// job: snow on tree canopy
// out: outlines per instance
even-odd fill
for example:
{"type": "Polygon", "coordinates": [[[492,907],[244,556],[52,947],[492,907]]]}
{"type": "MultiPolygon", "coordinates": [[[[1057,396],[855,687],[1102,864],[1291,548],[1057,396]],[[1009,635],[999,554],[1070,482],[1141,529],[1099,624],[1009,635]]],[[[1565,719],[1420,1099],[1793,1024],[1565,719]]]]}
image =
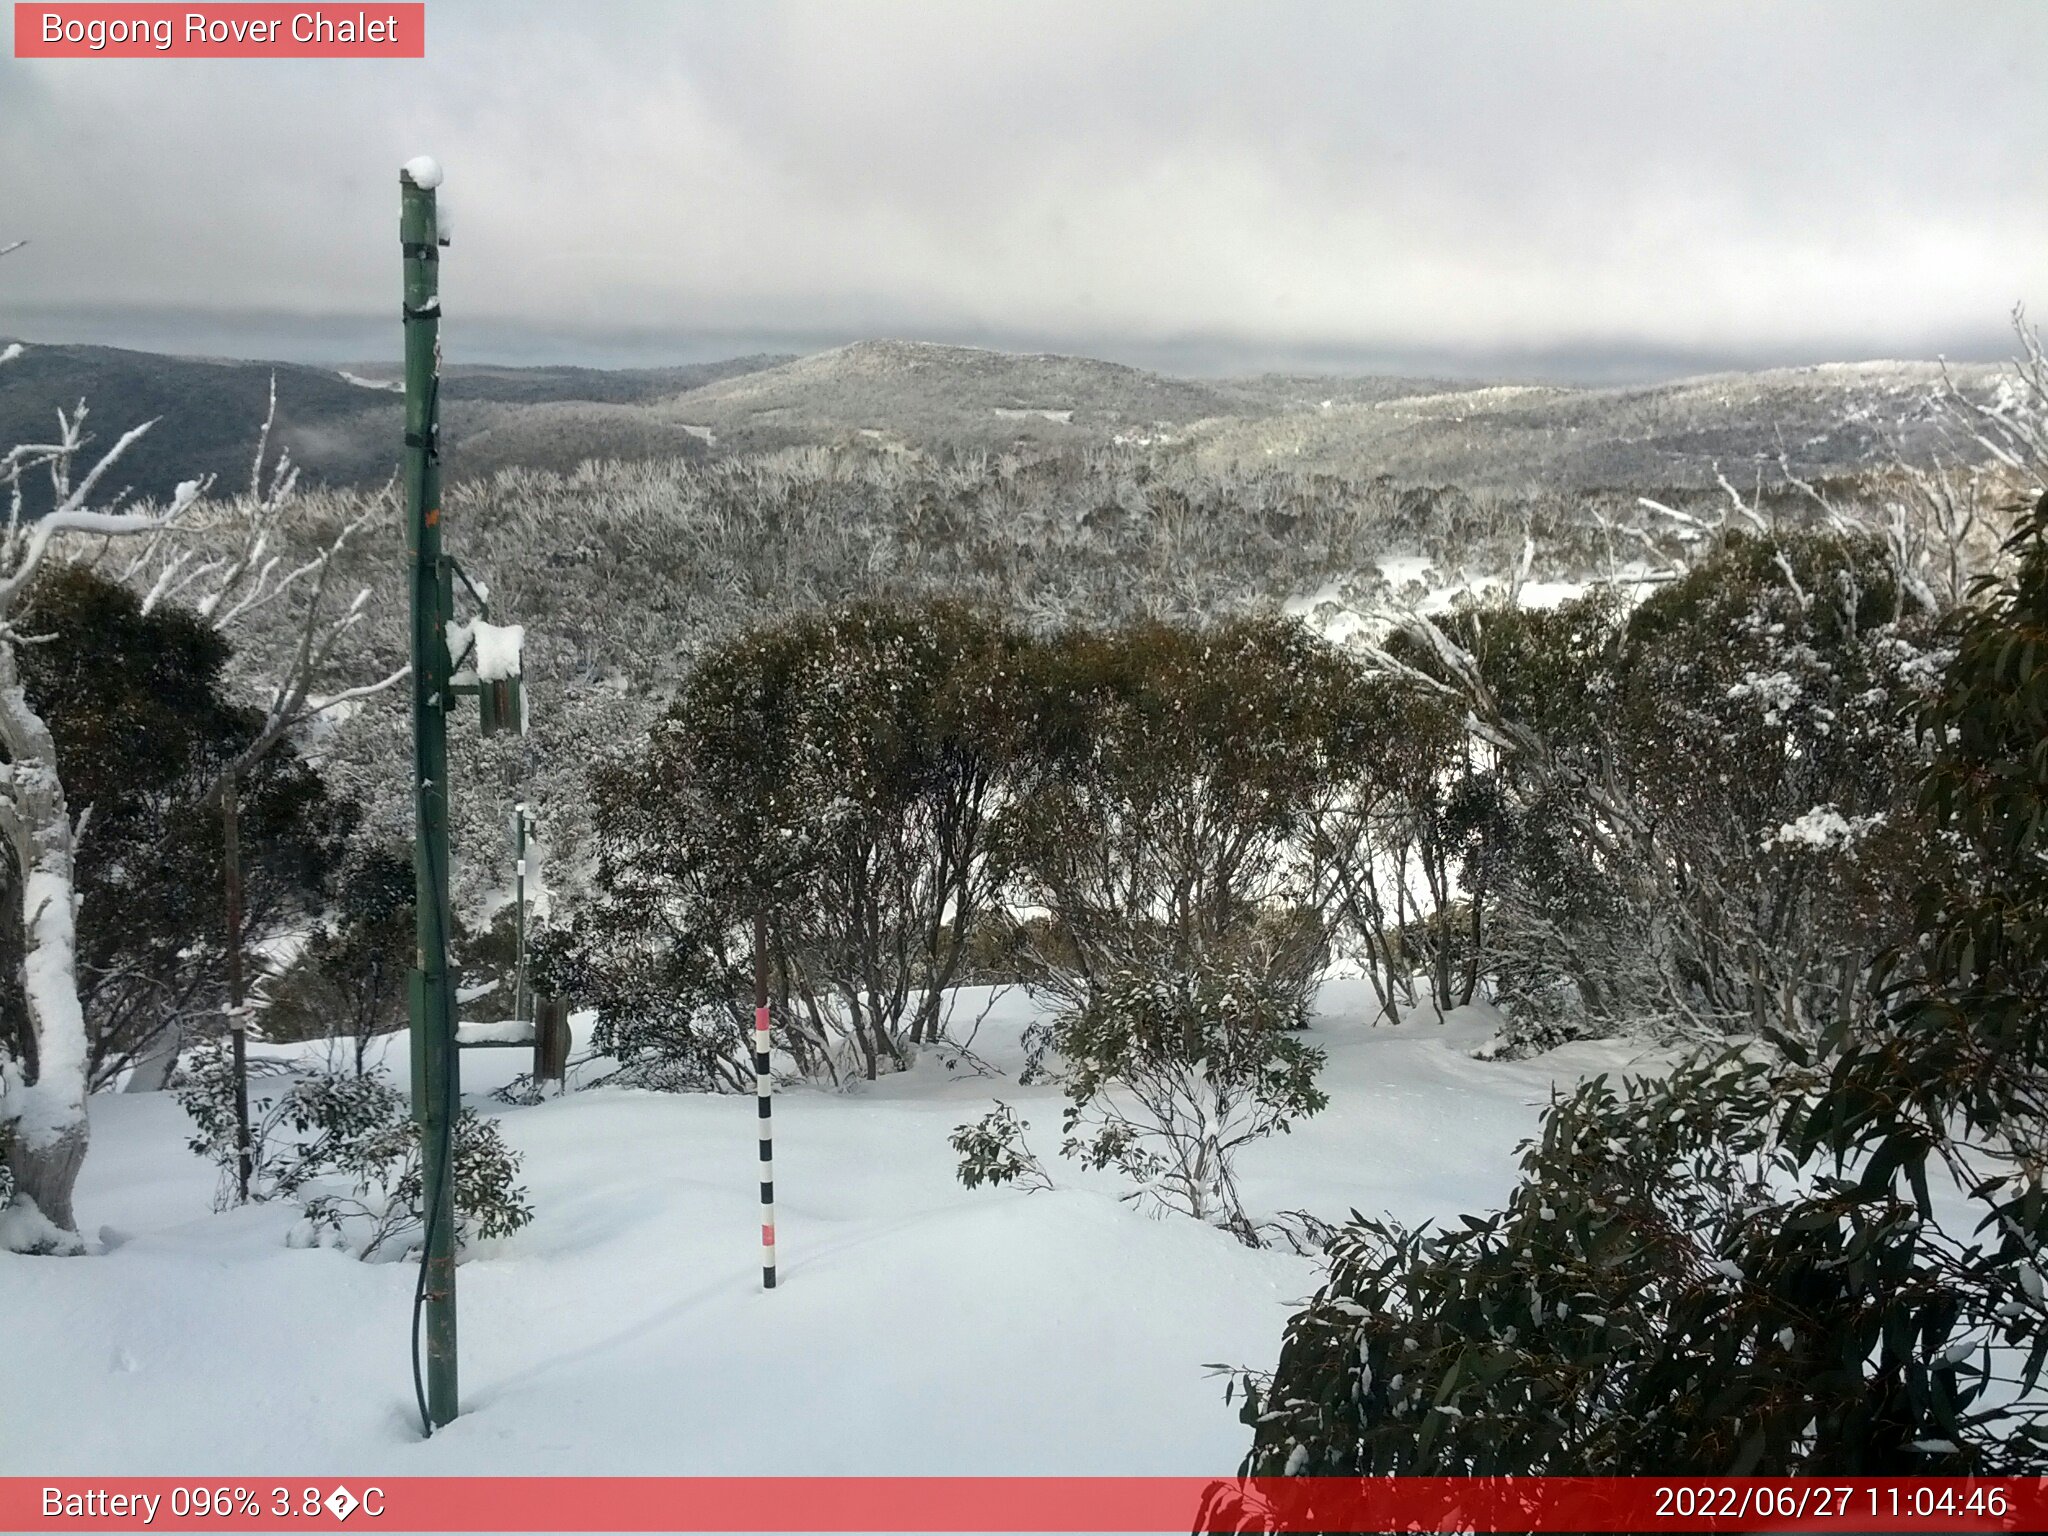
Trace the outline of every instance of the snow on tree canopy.
{"type": "Polygon", "coordinates": [[[402,168],[402,173],[416,186],[424,190],[436,189],[442,182],[443,172],[437,160],[430,156],[422,155],[408,160],[402,168]]]}
{"type": "Polygon", "coordinates": [[[450,622],[447,627],[447,640],[451,661],[482,683],[508,680],[520,676],[523,639],[523,625],[498,626],[480,619],[467,625],[450,622]]]}
{"type": "Polygon", "coordinates": [[[1765,846],[1805,845],[1816,848],[1846,847],[1883,820],[1881,813],[1851,820],[1842,815],[1833,805],[1814,806],[1792,822],[1785,823],[1765,839],[1765,846]]]}

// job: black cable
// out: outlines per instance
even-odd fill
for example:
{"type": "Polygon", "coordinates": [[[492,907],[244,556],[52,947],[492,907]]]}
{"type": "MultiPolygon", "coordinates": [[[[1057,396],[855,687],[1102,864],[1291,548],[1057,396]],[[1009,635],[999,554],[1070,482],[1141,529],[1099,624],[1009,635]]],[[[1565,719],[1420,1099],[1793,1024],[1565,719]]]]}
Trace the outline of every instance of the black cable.
{"type": "Polygon", "coordinates": [[[439,1201],[435,1198],[429,1201],[417,1278],[412,1317],[411,1349],[413,1381],[424,1437],[430,1439],[433,1429],[423,1381],[420,1340],[429,1258],[431,1252],[439,1201]]]}
{"type": "MultiPolygon", "coordinates": [[[[452,1053],[445,1074],[441,1120],[448,1143],[437,1163],[437,1181],[427,1200],[412,1317],[411,1341],[413,1381],[425,1439],[430,1439],[434,1431],[424,1387],[421,1359],[421,1328],[428,1272],[441,1204],[453,1171],[454,1147],[454,1106],[458,1096],[455,1063],[452,1053]]],[[[434,892],[441,890],[439,869],[429,869],[434,892]]],[[[426,1127],[422,1127],[422,1156],[424,1160],[426,1127]]]]}

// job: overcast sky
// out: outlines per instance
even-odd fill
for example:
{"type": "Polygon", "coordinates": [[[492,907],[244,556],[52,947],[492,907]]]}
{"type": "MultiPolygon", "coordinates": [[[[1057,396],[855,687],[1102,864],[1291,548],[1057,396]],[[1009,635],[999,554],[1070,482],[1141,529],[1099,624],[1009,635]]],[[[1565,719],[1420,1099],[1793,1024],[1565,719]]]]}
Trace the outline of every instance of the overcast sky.
{"type": "Polygon", "coordinates": [[[443,264],[450,358],[619,364],[820,347],[878,334],[1087,353],[1189,372],[1284,367],[1638,378],[1722,366],[1885,356],[2002,356],[2005,313],[2020,299],[2048,309],[2048,4],[1344,3],[989,2],[429,3],[426,61],[0,61],[0,239],[33,242],[0,264],[0,333],[198,352],[346,361],[396,352],[396,167],[420,151],[442,159],[454,242],[443,264]]]}

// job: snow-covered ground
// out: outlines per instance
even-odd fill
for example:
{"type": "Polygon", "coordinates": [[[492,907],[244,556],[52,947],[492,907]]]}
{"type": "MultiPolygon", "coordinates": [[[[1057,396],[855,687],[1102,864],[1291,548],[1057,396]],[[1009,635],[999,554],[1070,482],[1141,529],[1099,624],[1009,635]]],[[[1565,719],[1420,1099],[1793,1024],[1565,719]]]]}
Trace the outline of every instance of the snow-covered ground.
{"type": "Polygon", "coordinates": [[[1551,610],[1572,602],[1598,586],[1618,591],[1628,604],[1638,603],[1669,577],[1639,561],[1626,562],[1607,575],[1579,580],[1559,579],[1523,580],[1516,584],[1501,575],[1446,571],[1425,555],[1403,554],[1384,556],[1374,563],[1384,590],[1375,592],[1368,579],[1333,580],[1312,593],[1298,594],[1283,601],[1282,613],[1301,621],[1314,632],[1337,646],[1377,643],[1404,611],[1437,618],[1464,605],[1498,603],[1512,593],[1514,606],[1527,610],[1551,610]]]}
{"type": "MultiPolygon", "coordinates": [[[[105,1251],[76,1261],[0,1255],[0,1474],[592,1473],[1211,1474],[1234,1469],[1247,1436],[1204,1362],[1272,1364],[1286,1316],[1318,1283],[1314,1260],[1251,1249],[1187,1219],[1145,1217],[1057,1158],[1059,1101],[1053,1090],[1015,1085],[1022,1000],[996,1002],[972,1048],[1011,1077],[974,1076],[927,1056],[915,1072],[845,1093],[789,1089],[775,1105],[780,1289],[759,1290],[753,1099],[598,1088],[508,1110],[487,1095],[528,1061],[520,1050],[469,1052],[464,1084],[522,1154],[536,1221],[514,1237],[482,1245],[459,1272],[463,1417],[426,1443],[415,1420],[408,1349],[413,1266],[286,1246],[294,1212],[284,1203],[213,1213],[214,1170],[186,1150],[187,1118],[166,1094],[100,1095],[77,1208],[105,1251]],[[946,1136],[1000,1097],[1016,1106],[1061,1188],[1048,1194],[961,1188],[946,1136]]],[[[1250,1150],[1243,1163],[1248,1204],[1258,1215],[1299,1207],[1336,1220],[1353,1208],[1412,1221],[1497,1205],[1550,1082],[1628,1065],[1629,1046],[1580,1044],[1529,1063],[1481,1063],[1468,1055],[1497,1022],[1484,1008],[1378,1028],[1364,983],[1331,980],[1316,1027],[1332,1106],[1293,1133],[1250,1150]]],[[[402,1072],[403,1037],[384,1048],[402,1072]]]]}

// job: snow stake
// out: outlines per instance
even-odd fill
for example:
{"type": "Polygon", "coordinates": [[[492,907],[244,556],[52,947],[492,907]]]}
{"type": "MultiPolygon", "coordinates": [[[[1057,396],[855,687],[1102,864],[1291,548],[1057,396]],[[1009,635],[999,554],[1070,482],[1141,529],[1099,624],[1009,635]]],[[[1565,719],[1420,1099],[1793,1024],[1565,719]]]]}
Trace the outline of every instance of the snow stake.
{"type": "Polygon", "coordinates": [[[760,1169],[761,1232],[764,1290],[776,1287],[776,1263],[771,1110],[772,1090],[770,1020],[767,965],[767,927],[765,914],[756,913],[754,928],[755,987],[755,1025],[753,1051],[756,1082],[760,1169]]]}
{"type": "MultiPolygon", "coordinates": [[[[527,1018],[527,906],[526,887],[528,838],[534,824],[527,805],[521,801],[515,807],[508,824],[508,841],[515,860],[516,959],[513,999],[513,1018],[527,1018]]],[[[489,698],[485,695],[480,704],[489,698]]]]}

